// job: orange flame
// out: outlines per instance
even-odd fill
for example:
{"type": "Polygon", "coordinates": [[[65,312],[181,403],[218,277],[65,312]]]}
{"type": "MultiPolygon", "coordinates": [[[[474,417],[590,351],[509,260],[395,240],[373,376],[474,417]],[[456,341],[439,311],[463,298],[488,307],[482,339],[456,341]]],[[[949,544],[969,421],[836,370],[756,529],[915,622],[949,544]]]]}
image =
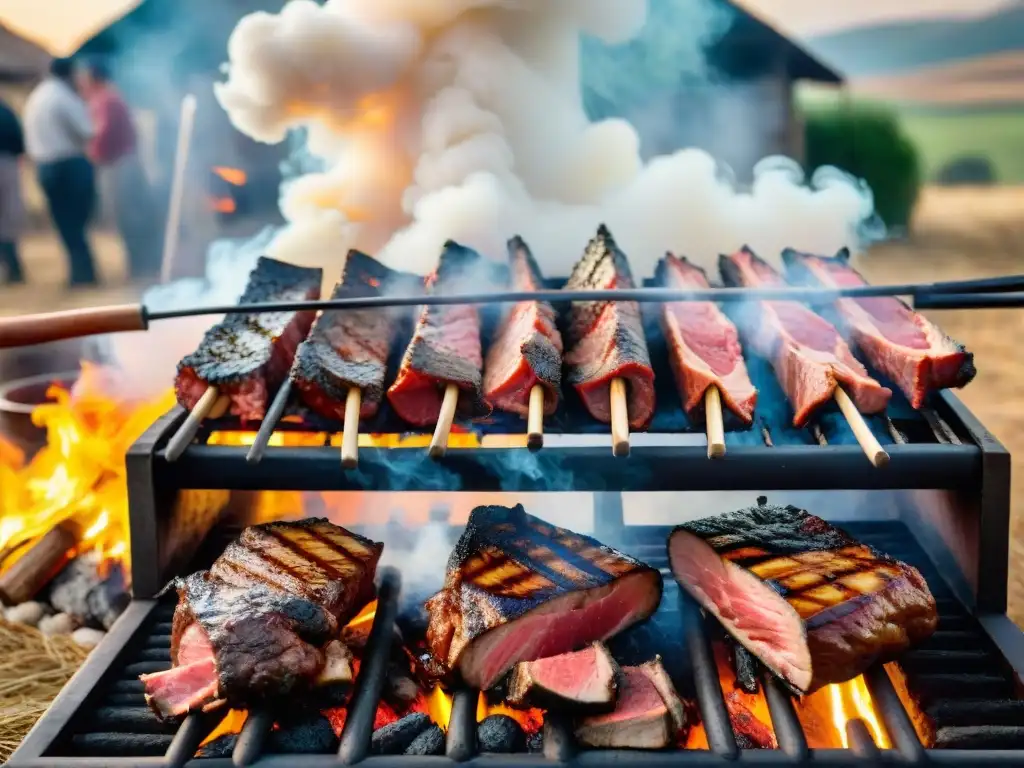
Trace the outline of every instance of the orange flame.
{"type": "Polygon", "coordinates": [[[212,168],[213,173],[232,186],[244,186],[247,182],[247,175],[244,170],[236,168],[216,166],[212,168]]]}
{"type": "MultiPolygon", "coordinates": [[[[47,443],[26,466],[10,447],[4,448],[0,462],[0,551],[8,551],[45,533],[58,524],[71,519],[83,530],[77,551],[98,550],[105,559],[128,563],[128,509],[125,462],[126,451],[154,420],[174,405],[173,391],[148,401],[138,401],[122,389],[120,376],[110,369],[84,362],[73,392],[55,384],[46,392],[50,401],[36,407],[31,416],[34,424],[47,430],[47,443]]],[[[1,565],[8,568],[15,560],[9,556],[1,565]]]]}
{"type": "Polygon", "coordinates": [[[232,710],[227,711],[225,716],[221,721],[200,744],[200,748],[213,741],[223,735],[239,733],[247,719],[248,712],[244,710],[232,710]]]}
{"type": "Polygon", "coordinates": [[[833,727],[837,730],[843,748],[849,748],[846,725],[849,720],[858,718],[864,721],[876,745],[885,750],[891,746],[886,733],[879,721],[873,705],[873,701],[863,676],[860,676],[846,683],[830,685],[827,689],[830,697],[833,727]]]}
{"type": "Polygon", "coordinates": [[[485,695],[481,692],[478,699],[477,712],[477,722],[481,722],[486,718],[493,715],[504,715],[512,718],[518,722],[527,734],[536,733],[543,725],[543,711],[538,709],[519,709],[513,708],[503,703],[492,704],[487,701],[485,695]]]}
{"type": "Polygon", "coordinates": [[[347,625],[348,628],[357,627],[374,621],[378,601],[374,600],[366,605],[347,625]]]}
{"type": "Polygon", "coordinates": [[[230,197],[214,197],[209,200],[210,210],[217,213],[224,214],[230,214],[235,213],[237,209],[237,205],[234,199],[230,197]]]}
{"type": "Polygon", "coordinates": [[[426,712],[432,721],[440,727],[443,731],[447,732],[451,716],[452,706],[452,696],[436,684],[427,698],[426,705],[426,712]]]}

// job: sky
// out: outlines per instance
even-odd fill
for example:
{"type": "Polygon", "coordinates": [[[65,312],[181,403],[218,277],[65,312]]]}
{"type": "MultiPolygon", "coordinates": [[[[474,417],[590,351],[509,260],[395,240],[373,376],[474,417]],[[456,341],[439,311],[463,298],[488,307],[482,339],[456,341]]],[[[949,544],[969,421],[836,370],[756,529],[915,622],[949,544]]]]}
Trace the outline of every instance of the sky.
{"type": "Polygon", "coordinates": [[[884,22],[941,16],[983,14],[997,7],[1010,4],[1017,0],[737,0],[737,4],[748,7],[787,32],[798,35],[812,35],[835,31],[842,28],[884,22]]]}

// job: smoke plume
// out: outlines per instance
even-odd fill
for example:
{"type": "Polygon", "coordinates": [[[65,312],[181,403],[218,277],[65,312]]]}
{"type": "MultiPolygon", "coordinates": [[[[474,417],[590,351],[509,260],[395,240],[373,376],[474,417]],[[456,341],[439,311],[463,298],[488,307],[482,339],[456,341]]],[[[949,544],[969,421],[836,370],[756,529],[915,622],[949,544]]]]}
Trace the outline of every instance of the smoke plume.
{"type": "Polygon", "coordinates": [[[873,212],[867,187],[832,169],[806,182],[797,164],[777,157],[762,162],[749,189],[738,192],[707,153],[691,149],[643,162],[637,130],[623,120],[588,121],[580,94],[579,59],[581,33],[612,43],[624,43],[642,29],[648,5],[642,0],[407,0],[291,0],[278,14],[255,13],[241,19],[229,42],[228,79],[217,87],[217,96],[237,128],[262,142],[281,142],[293,128],[308,128],[309,149],[325,161],[324,170],[289,182],[281,206],[289,225],[272,243],[272,255],[300,263],[334,258],[354,246],[376,254],[392,267],[424,273],[434,267],[443,242],[451,237],[499,259],[508,236],[524,235],[549,275],[566,274],[599,222],[607,222],[641,275],[647,275],[667,248],[710,266],[717,255],[747,243],[771,260],[786,246],[828,254],[843,246],[858,246],[858,228],[873,212]]]}

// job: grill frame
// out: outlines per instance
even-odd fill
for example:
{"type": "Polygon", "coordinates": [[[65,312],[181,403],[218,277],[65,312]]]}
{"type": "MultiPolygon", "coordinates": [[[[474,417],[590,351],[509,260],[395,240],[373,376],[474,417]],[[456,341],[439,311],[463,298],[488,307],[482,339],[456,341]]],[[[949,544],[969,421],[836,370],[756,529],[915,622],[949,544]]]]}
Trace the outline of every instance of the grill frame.
{"type": "MultiPolygon", "coordinates": [[[[866,681],[894,748],[881,751],[853,725],[850,750],[810,750],[788,695],[763,674],[761,678],[779,745],[777,750],[738,750],[724,707],[717,669],[710,650],[710,637],[697,605],[677,589],[684,639],[690,655],[693,687],[710,743],[707,751],[636,752],[625,750],[575,750],[566,722],[552,718],[545,722],[545,754],[489,755],[474,754],[476,691],[456,691],[445,757],[367,756],[375,709],[381,696],[391,634],[397,616],[400,575],[393,568],[382,569],[378,609],[338,752],[334,755],[261,755],[261,748],[273,720],[267,712],[252,712],[230,759],[193,759],[197,746],[220,718],[190,714],[176,732],[162,758],[81,757],[50,755],[54,748],[70,739],[81,718],[119,670],[124,671],[131,649],[138,648],[155,622],[166,622],[174,599],[136,599],[56,699],[8,763],[13,768],[184,768],[239,768],[250,765],[271,768],[323,768],[351,765],[435,768],[441,765],[498,766],[510,768],[562,764],[608,768],[628,761],[644,768],[668,768],[676,766],[772,765],[791,766],[881,764],[975,766],[1020,764],[1021,750],[924,750],[887,674],[878,665],[866,674],[866,681]]],[[[956,600],[935,565],[912,537],[908,538],[919,553],[914,558],[934,587],[940,605],[953,606],[970,619],[970,612],[956,600]]],[[[635,545],[652,549],[664,540],[665,526],[626,526],[635,545]]],[[[910,534],[900,523],[882,523],[892,531],[875,535],[904,537],[910,534]]],[[[851,528],[854,535],[871,544],[872,523],[851,528]]],[[[978,628],[989,630],[978,620],[978,628]]]]}

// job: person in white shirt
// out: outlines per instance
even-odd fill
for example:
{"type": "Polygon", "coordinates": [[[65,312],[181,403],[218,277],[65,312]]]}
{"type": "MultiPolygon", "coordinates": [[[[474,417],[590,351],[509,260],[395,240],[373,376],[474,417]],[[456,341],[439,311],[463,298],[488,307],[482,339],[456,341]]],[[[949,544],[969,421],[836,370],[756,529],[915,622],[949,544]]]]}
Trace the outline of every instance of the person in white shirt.
{"type": "Polygon", "coordinates": [[[70,59],[55,59],[51,64],[50,75],[33,90],[26,103],[23,119],[26,152],[36,165],[39,181],[48,202],[50,213],[68,254],[71,286],[92,285],[96,283],[95,261],[87,239],[86,230],[96,202],[95,181],[93,167],[87,158],[86,149],[94,131],[86,105],[73,87],[74,65],[70,59]]]}

